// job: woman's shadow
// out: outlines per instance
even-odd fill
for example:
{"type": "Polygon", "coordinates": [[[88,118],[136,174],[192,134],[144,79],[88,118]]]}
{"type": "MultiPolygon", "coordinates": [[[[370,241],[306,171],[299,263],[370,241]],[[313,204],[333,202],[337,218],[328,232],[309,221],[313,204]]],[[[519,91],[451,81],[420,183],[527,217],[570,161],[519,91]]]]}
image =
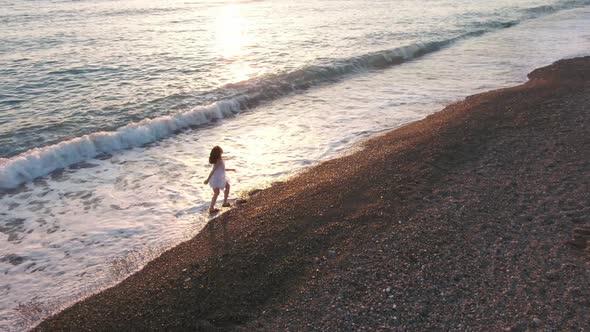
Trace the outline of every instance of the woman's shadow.
{"type": "Polygon", "coordinates": [[[211,247],[212,254],[219,257],[221,255],[227,250],[228,238],[227,230],[228,218],[212,218],[205,227],[211,247]]]}

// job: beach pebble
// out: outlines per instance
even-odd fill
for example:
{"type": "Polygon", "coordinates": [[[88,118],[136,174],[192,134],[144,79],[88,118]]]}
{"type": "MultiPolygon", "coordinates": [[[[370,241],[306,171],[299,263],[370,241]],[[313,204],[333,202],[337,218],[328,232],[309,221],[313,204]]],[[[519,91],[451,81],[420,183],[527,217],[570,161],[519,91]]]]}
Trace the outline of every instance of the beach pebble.
{"type": "Polygon", "coordinates": [[[531,326],[534,327],[540,327],[542,325],[542,321],[539,319],[540,318],[534,317],[531,322],[531,326]]]}
{"type": "Polygon", "coordinates": [[[506,329],[505,330],[505,331],[516,332],[523,332],[527,330],[527,324],[522,322],[517,324],[516,324],[506,329]]]}
{"type": "Polygon", "coordinates": [[[254,196],[260,193],[261,192],[263,191],[260,189],[253,189],[255,190],[251,190],[248,194],[250,196],[254,196]]]}
{"type": "Polygon", "coordinates": [[[197,323],[201,330],[202,329],[206,331],[213,330],[215,329],[215,327],[210,321],[206,320],[201,320],[197,323]]]}
{"type": "Polygon", "coordinates": [[[545,278],[551,281],[557,281],[559,278],[559,272],[557,271],[553,270],[545,273],[545,278]]]}

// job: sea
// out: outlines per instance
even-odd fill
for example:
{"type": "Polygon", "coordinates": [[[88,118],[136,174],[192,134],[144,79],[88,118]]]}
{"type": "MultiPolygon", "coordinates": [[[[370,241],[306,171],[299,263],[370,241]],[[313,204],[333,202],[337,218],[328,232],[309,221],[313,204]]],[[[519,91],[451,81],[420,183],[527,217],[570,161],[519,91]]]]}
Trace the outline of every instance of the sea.
{"type": "Polygon", "coordinates": [[[222,146],[227,167],[238,169],[231,174],[232,198],[246,197],[251,190],[268,187],[321,162],[357,150],[365,139],[420,119],[470,95],[524,83],[530,71],[560,59],[590,55],[590,0],[243,0],[0,0],[0,331],[28,330],[42,319],[80,299],[118,283],[161,252],[194,236],[211,219],[206,211],[213,191],[203,183],[211,169],[207,159],[212,146],[222,146]]]}

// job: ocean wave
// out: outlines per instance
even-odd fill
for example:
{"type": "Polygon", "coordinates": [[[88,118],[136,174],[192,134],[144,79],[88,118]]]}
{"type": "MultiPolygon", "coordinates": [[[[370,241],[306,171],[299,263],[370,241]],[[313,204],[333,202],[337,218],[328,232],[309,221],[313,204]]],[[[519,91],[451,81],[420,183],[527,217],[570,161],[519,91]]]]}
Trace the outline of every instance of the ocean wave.
{"type": "Polygon", "coordinates": [[[312,65],[289,72],[263,76],[225,86],[214,93],[219,95],[230,92],[228,97],[247,96],[247,103],[242,106],[252,107],[261,101],[273,99],[297,91],[304,90],[319,84],[336,81],[347,75],[388,68],[439,50],[460,40],[485,34],[486,30],[482,29],[459,35],[453,38],[437,41],[421,42],[387,50],[383,50],[345,59],[334,59],[325,65],[312,65]]]}
{"type": "Polygon", "coordinates": [[[23,183],[48,174],[55,170],[67,167],[98,156],[116,151],[140,146],[157,141],[174,134],[185,128],[196,126],[238,113],[240,109],[240,98],[218,102],[206,107],[199,107],[183,113],[151,119],[147,119],[136,123],[131,123],[112,132],[99,132],[72,139],[42,148],[35,148],[11,158],[0,159],[0,188],[13,188],[23,183]]]}
{"type": "Polygon", "coordinates": [[[471,33],[447,40],[425,43],[418,43],[394,49],[371,53],[356,57],[334,61],[332,65],[320,66],[311,66],[283,74],[272,75],[223,87],[227,91],[232,91],[232,95],[208,106],[197,107],[185,112],[144,120],[129,124],[111,132],[97,132],[68,140],[42,148],[34,148],[11,158],[0,159],[0,188],[13,188],[23,183],[48,174],[55,170],[67,167],[95,157],[99,155],[145,145],[166,138],[183,129],[200,125],[236,114],[265,100],[269,100],[324,82],[336,80],[346,74],[373,69],[380,69],[400,63],[437,50],[458,40],[475,34],[471,33]]]}
{"type": "Polygon", "coordinates": [[[512,27],[520,23],[522,21],[516,20],[509,20],[507,21],[500,20],[496,21],[492,21],[480,23],[481,22],[472,23],[471,25],[479,29],[489,30],[490,29],[503,29],[512,27]]]}
{"type": "Polygon", "coordinates": [[[552,5],[542,5],[534,7],[528,8],[521,10],[529,16],[526,18],[533,18],[554,13],[563,10],[572,9],[586,6],[590,5],[590,0],[571,0],[567,1],[558,2],[552,5]]]}

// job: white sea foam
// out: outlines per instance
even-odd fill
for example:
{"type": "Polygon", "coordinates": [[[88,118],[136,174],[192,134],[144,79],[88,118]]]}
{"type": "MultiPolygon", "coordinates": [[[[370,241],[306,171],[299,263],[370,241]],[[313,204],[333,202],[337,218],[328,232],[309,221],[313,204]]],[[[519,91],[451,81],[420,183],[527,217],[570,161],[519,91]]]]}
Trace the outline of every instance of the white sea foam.
{"type": "Polygon", "coordinates": [[[185,112],[153,119],[146,119],[139,122],[129,124],[112,132],[100,132],[94,133],[41,148],[36,148],[9,159],[5,158],[0,161],[0,188],[13,188],[23,183],[45,175],[57,169],[64,168],[100,155],[140,146],[157,141],[169,136],[178,131],[188,127],[200,125],[236,114],[240,112],[240,100],[246,97],[242,97],[233,99],[220,101],[205,107],[199,107],[185,112]]]}

